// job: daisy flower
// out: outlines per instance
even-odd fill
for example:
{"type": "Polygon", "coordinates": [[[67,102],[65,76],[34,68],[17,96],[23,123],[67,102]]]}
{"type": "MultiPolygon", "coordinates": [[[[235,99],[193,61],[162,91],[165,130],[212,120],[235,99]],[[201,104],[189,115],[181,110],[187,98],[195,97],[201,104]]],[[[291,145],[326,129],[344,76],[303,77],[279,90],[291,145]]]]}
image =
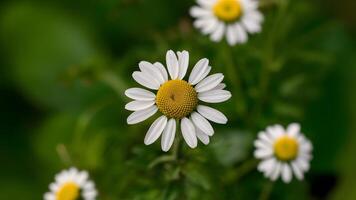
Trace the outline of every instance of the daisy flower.
{"type": "Polygon", "coordinates": [[[274,181],[280,176],[285,183],[289,183],[292,179],[293,173],[297,179],[302,180],[304,177],[304,173],[308,171],[310,167],[309,163],[312,158],[311,152],[312,150],[312,144],[300,131],[300,125],[296,123],[293,123],[288,126],[286,130],[280,125],[276,125],[267,127],[266,131],[261,131],[258,135],[258,139],[255,140],[254,144],[256,148],[254,153],[255,157],[262,160],[258,166],[258,170],[264,173],[264,175],[274,181]]]}
{"type": "Polygon", "coordinates": [[[88,179],[88,173],[85,171],[79,171],[75,168],[69,168],[71,169],[61,171],[60,173],[55,176],[55,182],[49,185],[50,192],[47,192],[44,196],[44,200],[77,200],[81,199],[86,200],[95,200],[97,195],[97,191],[96,191],[94,183],[88,179]]]}
{"type": "Polygon", "coordinates": [[[162,115],[153,122],[144,139],[144,144],[149,145],[156,141],[161,136],[161,146],[163,151],[168,151],[173,142],[178,124],[180,122],[180,128],[184,139],[190,148],[195,148],[197,145],[197,138],[205,144],[209,144],[209,136],[214,135],[214,129],[208,120],[217,123],[223,124],[227,123],[227,118],[219,111],[205,105],[201,105],[199,101],[210,103],[219,103],[227,100],[231,97],[231,93],[225,89],[225,84],[221,83],[224,77],[223,74],[219,73],[208,76],[211,69],[208,59],[204,58],[198,61],[192,70],[187,81],[183,79],[187,73],[189,62],[189,53],[185,51],[175,53],[170,49],[166,54],[166,62],[168,73],[164,66],[158,62],[152,64],[146,61],[141,61],[139,64],[140,71],[133,72],[132,76],[135,81],[154,92],[140,88],[132,88],[125,91],[125,95],[135,101],[126,104],[125,108],[130,111],[134,111],[127,119],[127,124],[135,124],[143,121],[150,117],[159,111],[162,115]]]}
{"type": "Polygon", "coordinates": [[[211,41],[219,42],[225,34],[228,44],[232,45],[239,43],[245,43],[248,39],[248,33],[257,33],[261,31],[261,24],[263,20],[263,15],[258,10],[258,0],[197,0],[198,6],[193,6],[190,11],[191,16],[195,18],[194,26],[198,29],[200,29],[203,34],[210,35],[211,41]]]}

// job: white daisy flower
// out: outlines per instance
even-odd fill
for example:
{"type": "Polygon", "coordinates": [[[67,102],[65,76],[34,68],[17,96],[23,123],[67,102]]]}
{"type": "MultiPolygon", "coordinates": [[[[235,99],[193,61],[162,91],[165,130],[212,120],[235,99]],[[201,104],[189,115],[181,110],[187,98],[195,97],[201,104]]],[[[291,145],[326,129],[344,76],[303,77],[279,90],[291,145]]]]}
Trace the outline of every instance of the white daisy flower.
{"type": "Polygon", "coordinates": [[[197,0],[198,6],[193,6],[190,11],[191,16],[195,18],[194,26],[198,29],[200,29],[203,34],[210,35],[211,41],[220,42],[225,34],[228,43],[232,46],[238,43],[245,43],[248,39],[248,33],[256,33],[261,32],[261,24],[263,20],[263,15],[258,10],[258,0],[197,0]]]}
{"type": "Polygon", "coordinates": [[[49,185],[50,192],[45,193],[44,200],[77,200],[81,199],[86,200],[95,200],[97,195],[97,191],[93,182],[88,179],[88,173],[85,171],[79,171],[75,168],[69,168],[71,169],[61,171],[60,173],[55,176],[55,182],[49,185]]]}
{"type": "Polygon", "coordinates": [[[183,137],[189,147],[194,148],[197,146],[197,138],[205,144],[209,144],[209,136],[214,135],[214,130],[209,121],[222,124],[227,123],[227,119],[224,114],[217,110],[207,106],[199,104],[199,100],[208,103],[218,103],[226,101],[231,97],[231,93],[225,89],[225,84],[221,83],[224,77],[223,74],[219,73],[208,76],[211,69],[209,65],[209,60],[205,58],[199,60],[192,70],[187,81],[183,79],[187,73],[189,62],[189,54],[187,51],[177,52],[177,56],[171,49],[166,53],[166,62],[168,73],[164,66],[158,62],[152,64],[146,61],[139,62],[140,71],[133,72],[132,76],[138,83],[154,92],[145,89],[137,88],[132,88],[125,91],[126,96],[134,100],[125,106],[126,110],[134,111],[127,119],[127,124],[135,124],[143,121],[155,114],[159,110],[162,115],[153,122],[144,139],[144,144],[149,145],[156,141],[161,136],[161,146],[163,151],[169,151],[175,137],[176,130],[179,122],[183,137]]]}
{"type": "Polygon", "coordinates": [[[285,183],[289,183],[292,179],[293,173],[297,179],[302,180],[304,177],[304,173],[308,171],[310,167],[309,164],[312,158],[311,151],[312,153],[312,144],[300,131],[300,125],[296,123],[293,123],[288,126],[286,130],[280,125],[276,125],[267,127],[266,131],[261,131],[258,135],[258,139],[255,140],[254,144],[256,148],[254,153],[255,157],[262,160],[258,166],[258,170],[264,173],[264,175],[274,181],[280,176],[285,183]]]}

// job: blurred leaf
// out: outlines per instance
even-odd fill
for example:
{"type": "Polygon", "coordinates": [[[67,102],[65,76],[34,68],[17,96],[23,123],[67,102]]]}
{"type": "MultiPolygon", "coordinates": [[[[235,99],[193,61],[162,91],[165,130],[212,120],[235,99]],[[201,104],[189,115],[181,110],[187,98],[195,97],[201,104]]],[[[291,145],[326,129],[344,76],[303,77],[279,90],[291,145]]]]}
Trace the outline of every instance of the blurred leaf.
{"type": "Polygon", "coordinates": [[[218,134],[214,135],[214,143],[210,144],[212,148],[216,158],[222,165],[226,166],[230,166],[237,162],[244,160],[249,155],[249,151],[252,146],[252,142],[254,138],[252,134],[244,131],[236,130],[229,130],[218,134]]]}

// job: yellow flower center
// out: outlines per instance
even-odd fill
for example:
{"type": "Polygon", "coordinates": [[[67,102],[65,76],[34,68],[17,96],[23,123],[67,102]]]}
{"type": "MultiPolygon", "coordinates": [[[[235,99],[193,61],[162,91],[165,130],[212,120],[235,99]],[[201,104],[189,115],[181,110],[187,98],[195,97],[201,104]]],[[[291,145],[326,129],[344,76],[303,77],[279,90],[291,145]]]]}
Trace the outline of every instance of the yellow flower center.
{"type": "Polygon", "coordinates": [[[230,22],[235,21],[241,16],[242,12],[242,8],[240,2],[240,0],[218,0],[216,4],[213,7],[213,11],[216,17],[223,21],[230,22]]]}
{"type": "Polygon", "coordinates": [[[274,152],[277,158],[284,161],[289,161],[295,159],[298,153],[299,145],[296,139],[288,136],[283,136],[277,140],[274,145],[274,152]]]}
{"type": "Polygon", "coordinates": [[[180,119],[186,116],[192,112],[196,107],[198,103],[197,93],[193,87],[187,82],[183,80],[170,80],[163,84],[159,89],[157,93],[156,99],[156,103],[160,111],[166,116],[170,118],[180,119]]]}
{"type": "Polygon", "coordinates": [[[77,184],[76,184],[72,182],[67,182],[69,183],[66,183],[57,191],[56,196],[56,200],[74,200],[78,199],[79,195],[80,189],[77,184]]]}

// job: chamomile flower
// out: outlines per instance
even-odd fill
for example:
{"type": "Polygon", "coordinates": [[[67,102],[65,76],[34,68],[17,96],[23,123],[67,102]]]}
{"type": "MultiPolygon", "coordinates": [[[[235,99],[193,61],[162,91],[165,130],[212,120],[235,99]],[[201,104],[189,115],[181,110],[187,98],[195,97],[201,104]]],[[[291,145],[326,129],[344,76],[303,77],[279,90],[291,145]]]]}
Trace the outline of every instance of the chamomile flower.
{"type": "Polygon", "coordinates": [[[197,0],[198,6],[193,6],[190,11],[191,16],[195,18],[194,26],[198,29],[200,29],[203,34],[210,35],[210,39],[216,42],[220,41],[225,34],[228,43],[232,46],[238,43],[245,43],[248,39],[248,33],[254,34],[261,31],[261,24],[263,20],[263,15],[258,10],[258,0],[197,0]]]}
{"type": "Polygon", "coordinates": [[[286,130],[280,125],[276,125],[267,127],[266,131],[261,131],[258,135],[258,139],[255,140],[255,145],[256,149],[254,153],[255,157],[262,160],[258,166],[258,170],[264,173],[264,175],[274,181],[280,176],[285,183],[289,183],[292,179],[293,173],[297,179],[302,180],[304,177],[304,173],[308,171],[310,167],[310,162],[312,158],[311,151],[312,153],[312,144],[300,131],[300,125],[296,123],[293,123],[288,126],[286,130]]]}
{"type": "Polygon", "coordinates": [[[223,74],[219,73],[208,76],[211,69],[209,65],[209,60],[205,58],[199,60],[193,68],[188,79],[184,80],[189,64],[189,54],[187,51],[177,52],[177,56],[171,49],[166,54],[166,62],[168,73],[165,67],[159,62],[152,64],[146,61],[139,62],[140,71],[136,71],[132,75],[135,81],[154,92],[140,88],[132,88],[125,91],[126,96],[134,100],[125,106],[126,110],[134,111],[127,119],[127,124],[135,124],[144,121],[159,111],[162,115],[153,122],[145,136],[144,143],[149,145],[156,141],[161,135],[161,147],[163,151],[169,151],[175,137],[177,127],[180,123],[180,127],[184,139],[190,148],[195,148],[197,145],[197,138],[205,144],[209,144],[209,136],[214,135],[214,129],[208,120],[217,123],[223,124],[227,123],[227,118],[219,111],[205,105],[201,105],[199,101],[210,103],[218,103],[226,101],[231,97],[231,93],[225,89],[225,84],[221,83],[224,77],[223,74]]]}
{"type": "Polygon", "coordinates": [[[44,200],[77,200],[81,199],[86,200],[95,200],[97,195],[97,191],[96,191],[94,183],[88,179],[88,173],[85,171],[79,171],[75,168],[69,168],[71,169],[61,171],[60,173],[55,176],[55,182],[49,185],[50,192],[47,192],[44,196],[44,200]]]}

